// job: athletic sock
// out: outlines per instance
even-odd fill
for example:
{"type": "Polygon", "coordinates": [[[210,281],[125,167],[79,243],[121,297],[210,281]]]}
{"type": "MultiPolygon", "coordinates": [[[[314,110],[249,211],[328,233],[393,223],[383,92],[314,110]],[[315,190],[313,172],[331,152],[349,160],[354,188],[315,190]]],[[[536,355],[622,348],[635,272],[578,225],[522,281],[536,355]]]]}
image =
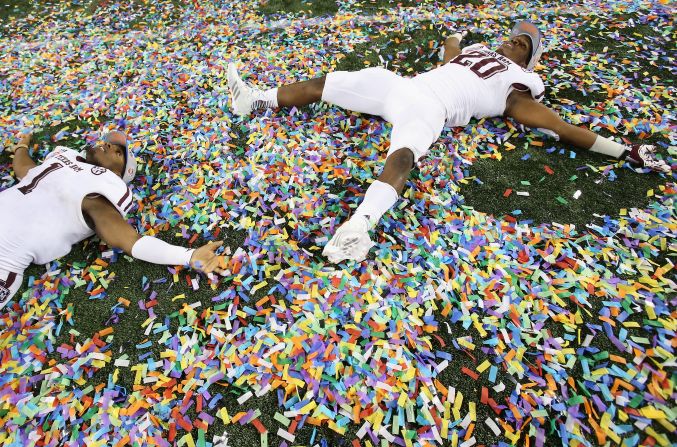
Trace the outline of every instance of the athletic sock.
{"type": "Polygon", "coordinates": [[[627,149],[629,148],[612,140],[598,135],[595,141],[589,150],[599,153],[612,156],[616,158],[620,158],[626,154],[627,149]]]}
{"type": "Polygon", "coordinates": [[[390,184],[376,180],[369,187],[366,192],[364,199],[355,212],[355,216],[364,216],[367,220],[369,224],[369,229],[373,228],[380,219],[398,200],[398,195],[395,189],[390,184]]]}
{"type": "Polygon", "coordinates": [[[253,89],[254,98],[254,102],[252,104],[252,109],[260,109],[265,108],[265,109],[278,107],[277,96],[277,92],[278,88],[273,88],[263,91],[253,89]]]}

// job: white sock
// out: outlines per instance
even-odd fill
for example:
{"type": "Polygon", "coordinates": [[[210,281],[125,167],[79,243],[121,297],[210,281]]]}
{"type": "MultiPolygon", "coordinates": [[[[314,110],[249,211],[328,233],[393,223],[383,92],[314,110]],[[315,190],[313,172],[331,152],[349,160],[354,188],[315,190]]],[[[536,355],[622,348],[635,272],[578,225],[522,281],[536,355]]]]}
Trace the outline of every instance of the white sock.
{"type": "Polygon", "coordinates": [[[599,153],[612,156],[618,158],[629,148],[612,140],[598,135],[595,141],[589,150],[599,153]]]}
{"type": "Polygon", "coordinates": [[[373,228],[380,219],[398,200],[398,195],[396,191],[390,184],[376,180],[369,187],[366,192],[364,199],[355,212],[355,215],[365,216],[368,220],[370,229],[373,228]]]}
{"type": "Polygon", "coordinates": [[[255,100],[252,105],[252,109],[270,108],[274,108],[278,107],[277,94],[278,88],[273,88],[263,91],[255,90],[255,100]]]}

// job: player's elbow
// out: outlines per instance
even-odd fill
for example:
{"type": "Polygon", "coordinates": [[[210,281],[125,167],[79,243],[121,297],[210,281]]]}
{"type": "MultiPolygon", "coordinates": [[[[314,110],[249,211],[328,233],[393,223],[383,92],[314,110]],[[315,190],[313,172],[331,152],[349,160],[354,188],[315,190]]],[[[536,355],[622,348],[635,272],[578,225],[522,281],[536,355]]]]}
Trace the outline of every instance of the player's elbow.
{"type": "Polygon", "coordinates": [[[15,177],[20,180],[24,178],[27,174],[30,169],[36,165],[29,165],[25,163],[22,163],[14,162],[12,166],[13,169],[15,174],[15,177]]]}
{"type": "Polygon", "coordinates": [[[128,223],[124,219],[113,206],[104,198],[98,197],[86,199],[83,203],[83,212],[90,218],[94,225],[94,229],[97,235],[108,245],[114,248],[120,249],[130,256],[133,246],[140,237],[134,228],[128,223]]]}
{"type": "Polygon", "coordinates": [[[126,255],[132,256],[132,250],[134,245],[141,237],[134,231],[123,231],[119,233],[105,231],[98,233],[99,237],[108,245],[111,247],[122,250],[126,255]]]}
{"type": "Polygon", "coordinates": [[[19,181],[23,179],[25,176],[27,172],[28,171],[24,171],[16,167],[13,167],[14,172],[15,176],[19,181]]]}
{"type": "Polygon", "coordinates": [[[445,64],[451,60],[452,59],[461,54],[461,49],[457,46],[445,46],[445,49],[443,61],[445,64]]]}

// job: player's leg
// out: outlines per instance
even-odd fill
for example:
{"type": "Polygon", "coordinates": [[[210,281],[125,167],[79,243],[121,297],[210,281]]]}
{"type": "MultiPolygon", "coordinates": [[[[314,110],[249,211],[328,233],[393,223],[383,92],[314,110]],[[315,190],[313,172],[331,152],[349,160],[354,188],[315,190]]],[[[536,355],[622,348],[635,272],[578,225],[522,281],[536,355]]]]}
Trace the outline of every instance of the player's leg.
{"type": "Polygon", "coordinates": [[[359,262],[365,259],[370,248],[374,245],[370,238],[368,233],[388,210],[394,206],[414,165],[415,156],[411,149],[403,147],[388,156],[382,173],[369,187],[362,202],[350,219],[341,225],[324,249],[323,254],[332,262],[337,263],[345,259],[352,259],[359,262]]]}
{"type": "Polygon", "coordinates": [[[383,171],[367,190],[363,200],[351,218],[338,229],[323,251],[331,262],[339,262],[345,259],[363,260],[373,245],[367,232],[374,227],[385,213],[396,204],[415,162],[425,155],[430,147],[439,137],[444,126],[445,117],[444,110],[436,103],[421,98],[415,90],[407,90],[408,93],[396,96],[395,101],[388,101],[388,109],[386,113],[393,124],[390,148],[383,171]]]}
{"type": "Polygon", "coordinates": [[[297,107],[307,105],[321,100],[325,84],[326,76],[320,77],[306,81],[302,81],[282,86],[272,90],[276,90],[277,106],[282,107],[297,107]]]}
{"type": "Polygon", "coordinates": [[[383,111],[384,101],[390,91],[402,78],[393,73],[381,68],[370,68],[354,72],[339,71],[331,73],[326,76],[285,85],[267,90],[258,90],[247,85],[240,77],[234,64],[230,63],[228,69],[228,82],[230,87],[233,107],[233,112],[238,115],[246,115],[257,109],[281,107],[302,106],[322,100],[350,110],[377,115],[381,115],[383,111]]]}
{"type": "Polygon", "coordinates": [[[16,293],[22,284],[23,276],[19,274],[5,270],[0,269],[0,309],[3,309],[9,302],[16,293]]]}
{"type": "Polygon", "coordinates": [[[387,118],[387,102],[393,93],[409,86],[408,80],[392,72],[380,67],[372,67],[353,72],[343,71],[334,72],[327,75],[322,95],[322,100],[348,110],[380,116],[387,118]]]}

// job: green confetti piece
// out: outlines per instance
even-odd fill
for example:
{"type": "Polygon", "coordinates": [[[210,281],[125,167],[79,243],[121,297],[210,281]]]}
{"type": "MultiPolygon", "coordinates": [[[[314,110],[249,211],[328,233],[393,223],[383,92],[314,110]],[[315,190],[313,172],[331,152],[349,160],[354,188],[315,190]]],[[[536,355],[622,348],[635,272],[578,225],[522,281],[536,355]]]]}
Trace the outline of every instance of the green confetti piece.
{"type": "Polygon", "coordinates": [[[276,412],[274,416],[274,419],[286,427],[288,427],[289,426],[291,422],[290,419],[289,419],[280,413],[278,412],[276,412]]]}

